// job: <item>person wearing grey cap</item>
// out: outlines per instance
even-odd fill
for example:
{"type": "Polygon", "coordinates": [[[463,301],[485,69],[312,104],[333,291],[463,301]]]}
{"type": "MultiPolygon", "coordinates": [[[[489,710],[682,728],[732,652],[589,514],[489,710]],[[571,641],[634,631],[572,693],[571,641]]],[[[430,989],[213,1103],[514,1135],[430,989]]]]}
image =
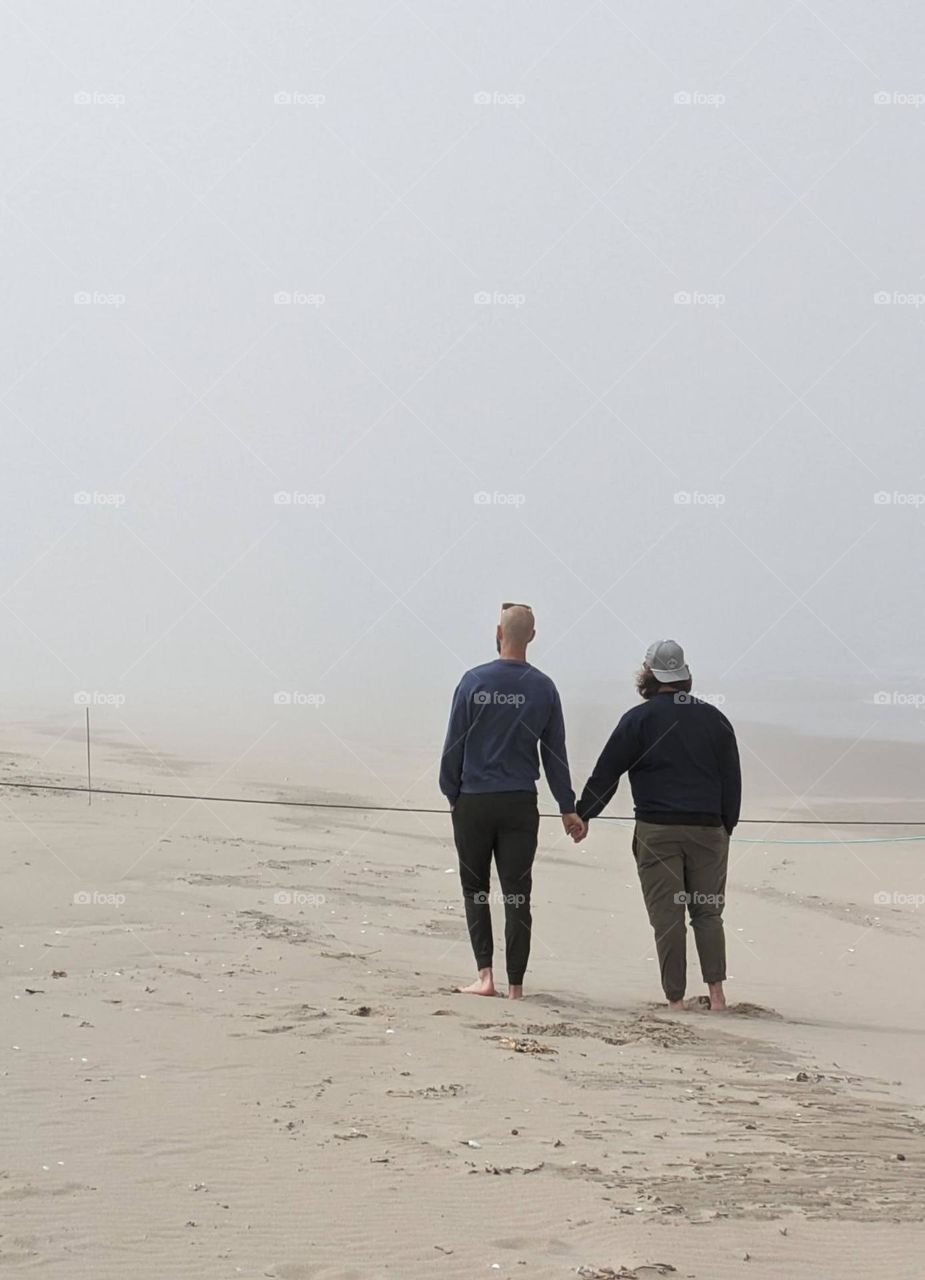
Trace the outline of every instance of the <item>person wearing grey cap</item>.
{"type": "Polygon", "coordinates": [[[664,993],[672,1010],[683,1010],[686,987],[686,916],[689,912],[704,981],[708,986],[711,1011],[725,1011],[726,958],[723,919],[729,840],[740,814],[741,778],[736,736],[730,722],[716,707],[691,695],[692,679],[681,646],[671,639],[651,644],[635,682],[643,702],[623,715],[600,755],[576,808],[585,828],[572,834],[577,843],[587,834],[587,824],[602,812],[615,794],[622,774],[629,773],[636,820],[632,846],[648,916],[654,931],[664,993]]]}

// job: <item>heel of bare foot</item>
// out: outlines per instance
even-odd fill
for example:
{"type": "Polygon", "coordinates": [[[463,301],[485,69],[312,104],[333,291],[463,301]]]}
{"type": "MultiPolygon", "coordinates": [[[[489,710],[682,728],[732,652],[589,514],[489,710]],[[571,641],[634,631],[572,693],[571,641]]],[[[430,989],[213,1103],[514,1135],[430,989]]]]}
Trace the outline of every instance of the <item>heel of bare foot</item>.
{"type": "Polygon", "coordinates": [[[686,1012],[686,1007],[682,996],[681,999],[668,1001],[668,1009],[672,1012],[686,1012]]]}
{"type": "Polygon", "coordinates": [[[497,995],[493,980],[493,972],[491,968],[479,969],[478,979],[473,983],[467,986],[456,988],[460,993],[484,996],[493,996],[497,995]]]}
{"type": "Polygon", "coordinates": [[[715,1012],[723,1012],[727,1011],[727,1006],[722,982],[708,983],[710,1011],[715,1012]]]}
{"type": "Polygon", "coordinates": [[[508,998],[512,1000],[516,1000],[523,999],[523,984],[517,984],[509,983],[508,998]]]}

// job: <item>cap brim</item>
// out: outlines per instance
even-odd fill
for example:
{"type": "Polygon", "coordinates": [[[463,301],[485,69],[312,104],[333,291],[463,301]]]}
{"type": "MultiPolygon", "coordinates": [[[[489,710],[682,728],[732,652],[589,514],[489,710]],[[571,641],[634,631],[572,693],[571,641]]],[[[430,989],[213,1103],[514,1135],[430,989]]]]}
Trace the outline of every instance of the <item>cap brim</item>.
{"type": "Polygon", "coordinates": [[[650,667],[651,674],[661,683],[673,683],[685,681],[691,678],[689,669],[686,664],[673,671],[659,670],[650,667]]]}

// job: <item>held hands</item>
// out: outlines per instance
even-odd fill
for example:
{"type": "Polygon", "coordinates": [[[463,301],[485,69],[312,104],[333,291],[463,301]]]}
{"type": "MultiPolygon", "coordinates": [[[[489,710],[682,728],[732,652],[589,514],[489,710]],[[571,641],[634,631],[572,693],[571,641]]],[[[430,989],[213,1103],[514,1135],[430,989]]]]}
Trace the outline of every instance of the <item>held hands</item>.
{"type": "Polygon", "coordinates": [[[563,814],[562,817],[563,826],[566,833],[572,837],[574,843],[578,843],[585,838],[588,832],[588,823],[579,817],[575,812],[567,814],[563,814]]]}

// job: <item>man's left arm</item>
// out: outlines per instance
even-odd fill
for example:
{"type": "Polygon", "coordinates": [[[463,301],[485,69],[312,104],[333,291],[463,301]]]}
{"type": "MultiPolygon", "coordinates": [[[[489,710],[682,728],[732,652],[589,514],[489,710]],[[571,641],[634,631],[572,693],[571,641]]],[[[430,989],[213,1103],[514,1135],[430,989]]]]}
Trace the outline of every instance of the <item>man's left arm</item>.
{"type": "MultiPolygon", "coordinates": [[[[564,717],[558,691],[553,690],[553,700],[548,719],[540,737],[540,754],[547,781],[564,819],[575,814],[575,795],[571,782],[567,756],[564,717]]],[[[566,823],[566,829],[570,830],[570,825],[566,823]]]]}
{"type": "Polygon", "coordinates": [[[730,722],[721,716],[719,759],[722,789],[721,814],[723,825],[730,836],[739,820],[741,803],[741,768],[735,733],[730,722]]]}

